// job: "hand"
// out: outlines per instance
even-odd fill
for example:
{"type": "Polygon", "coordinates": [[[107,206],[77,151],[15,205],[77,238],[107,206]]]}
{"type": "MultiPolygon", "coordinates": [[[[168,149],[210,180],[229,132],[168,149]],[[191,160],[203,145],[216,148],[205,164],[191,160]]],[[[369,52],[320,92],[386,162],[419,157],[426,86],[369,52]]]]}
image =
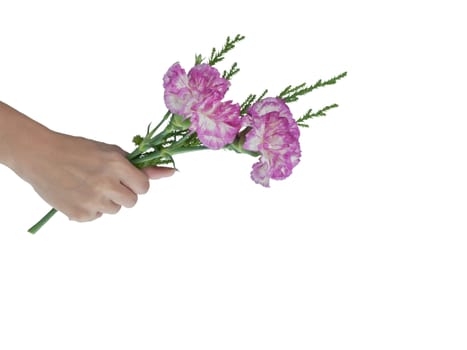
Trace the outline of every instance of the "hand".
{"type": "Polygon", "coordinates": [[[31,184],[37,193],[52,206],[66,215],[72,220],[83,222],[99,218],[103,213],[114,214],[118,212],[122,206],[129,208],[135,205],[139,195],[146,193],[149,188],[149,178],[156,179],[172,175],[175,169],[160,167],[151,167],[141,170],[132,165],[126,158],[126,153],[117,146],[103,143],[83,138],[60,134],[51,131],[38,150],[31,150],[24,154],[18,174],[31,184]]]}
{"type": "Polygon", "coordinates": [[[175,169],[162,167],[150,167],[139,170],[126,159],[126,153],[117,146],[78,137],[62,134],[52,131],[0,101],[0,162],[8,166],[32,186],[40,196],[52,206],[66,215],[73,221],[90,221],[106,213],[112,214],[118,212],[122,206],[131,207],[135,205],[138,195],[146,193],[149,188],[149,179],[156,179],[172,175],[175,169]]]}

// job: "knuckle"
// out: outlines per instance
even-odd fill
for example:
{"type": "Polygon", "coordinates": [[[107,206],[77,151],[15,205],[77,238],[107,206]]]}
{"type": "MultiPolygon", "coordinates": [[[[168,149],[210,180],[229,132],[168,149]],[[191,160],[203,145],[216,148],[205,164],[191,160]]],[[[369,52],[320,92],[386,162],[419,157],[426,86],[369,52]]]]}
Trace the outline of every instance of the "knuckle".
{"type": "Polygon", "coordinates": [[[71,221],[80,222],[85,222],[92,221],[95,217],[95,215],[93,215],[89,212],[83,211],[78,211],[80,212],[75,212],[68,215],[68,217],[71,221]]]}
{"type": "Polygon", "coordinates": [[[97,205],[95,201],[89,200],[84,200],[77,206],[73,208],[67,212],[64,212],[69,219],[69,220],[82,223],[92,221],[102,216],[102,211],[99,211],[97,205]]]}
{"type": "Polygon", "coordinates": [[[113,160],[119,162],[123,159],[125,159],[124,154],[123,156],[124,152],[120,147],[113,145],[111,147],[110,145],[109,151],[107,155],[110,160],[113,160]]]}
{"type": "Polygon", "coordinates": [[[148,178],[145,178],[141,183],[140,195],[141,194],[145,194],[149,191],[150,187],[150,183],[148,178]]]}
{"type": "Polygon", "coordinates": [[[136,205],[138,200],[138,196],[135,194],[131,196],[128,200],[126,204],[127,209],[128,208],[132,208],[136,205]]]}
{"type": "Polygon", "coordinates": [[[108,191],[114,186],[114,182],[109,177],[105,176],[101,177],[96,181],[95,186],[96,193],[98,193],[104,191],[108,191]]]}
{"type": "Polygon", "coordinates": [[[108,205],[104,211],[105,213],[110,214],[115,214],[119,212],[121,208],[121,205],[118,205],[113,203],[110,205],[108,205]]]}

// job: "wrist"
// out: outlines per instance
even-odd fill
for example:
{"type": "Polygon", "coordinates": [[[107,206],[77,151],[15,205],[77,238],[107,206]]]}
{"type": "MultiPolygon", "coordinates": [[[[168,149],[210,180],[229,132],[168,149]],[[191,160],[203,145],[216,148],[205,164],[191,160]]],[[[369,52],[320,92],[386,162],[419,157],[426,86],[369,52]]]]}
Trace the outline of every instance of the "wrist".
{"type": "Polygon", "coordinates": [[[50,138],[53,132],[45,127],[9,106],[0,102],[0,163],[2,163],[24,178],[24,174],[31,160],[35,159],[45,152],[45,148],[50,141],[50,138]]]}

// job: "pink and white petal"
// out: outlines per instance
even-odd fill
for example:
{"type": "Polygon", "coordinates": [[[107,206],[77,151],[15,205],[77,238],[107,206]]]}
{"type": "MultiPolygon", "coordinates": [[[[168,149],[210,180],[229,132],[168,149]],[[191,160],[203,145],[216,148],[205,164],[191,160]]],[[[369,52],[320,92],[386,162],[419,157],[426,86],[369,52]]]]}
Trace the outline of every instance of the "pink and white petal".
{"type": "Polygon", "coordinates": [[[261,158],[257,163],[253,164],[252,170],[251,173],[251,177],[254,182],[261,185],[265,187],[270,187],[270,167],[268,163],[261,158]]]}
{"type": "Polygon", "coordinates": [[[219,149],[228,144],[233,142],[240,128],[241,119],[239,118],[240,108],[238,104],[232,104],[231,101],[225,102],[218,101],[213,98],[211,98],[196,106],[192,119],[192,130],[196,131],[201,142],[207,147],[213,149],[219,149]]]}
{"type": "Polygon", "coordinates": [[[189,87],[188,82],[188,77],[185,71],[177,61],[170,67],[166,73],[163,78],[163,85],[164,89],[170,89],[174,91],[189,87]]]}
{"type": "Polygon", "coordinates": [[[263,116],[271,112],[278,112],[281,117],[292,118],[292,114],[286,103],[281,99],[273,97],[267,97],[255,103],[249,108],[248,113],[255,117],[259,116],[263,116]]]}
{"type": "Polygon", "coordinates": [[[194,99],[191,92],[188,88],[183,88],[177,91],[174,91],[170,89],[166,89],[164,93],[164,99],[166,106],[170,112],[184,116],[186,116],[191,112],[191,108],[196,101],[194,99]]]}
{"type": "Polygon", "coordinates": [[[298,140],[297,141],[292,147],[292,150],[289,155],[289,158],[293,168],[294,167],[300,162],[301,151],[300,146],[298,140]]]}
{"type": "Polygon", "coordinates": [[[260,113],[255,116],[251,116],[248,121],[248,126],[252,128],[246,135],[243,147],[246,149],[256,151],[261,154],[261,161],[254,166],[252,174],[252,179],[258,183],[269,186],[269,180],[273,179],[277,180],[284,179],[291,175],[293,168],[299,163],[300,157],[300,147],[298,139],[298,133],[293,131],[297,123],[291,118],[281,116],[280,111],[270,107],[278,106],[282,105],[274,100],[269,100],[268,106],[263,105],[257,110],[252,111],[260,113]],[[269,113],[261,114],[264,110],[269,110],[269,113]]]}
{"type": "Polygon", "coordinates": [[[219,71],[215,68],[207,64],[200,64],[195,66],[189,71],[188,76],[188,82],[190,87],[197,96],[198,103],[212,95],[216,95],[218,100],[221,100],[224,96],[230,85],[229,81],[221,77],[219,71]]]}
{"type": "Polygon", "coordinates": [[[243,145],[243,149],[251,151],[256,152],[260,151],[263,147],[264,141],[264,123],[258,126],[257,125],[253,125],[251,130],[246,133],[245,137],[245,141],[243,145]]]}
{"type": "Polygon", "coordinates": [[[286,178],[291,175],[293,167],[292,166],[290,160],[285,157],[277,157],[274,161],[273,166],[271,170],[271,178],[277,180],[281,180],[286,178]]]}

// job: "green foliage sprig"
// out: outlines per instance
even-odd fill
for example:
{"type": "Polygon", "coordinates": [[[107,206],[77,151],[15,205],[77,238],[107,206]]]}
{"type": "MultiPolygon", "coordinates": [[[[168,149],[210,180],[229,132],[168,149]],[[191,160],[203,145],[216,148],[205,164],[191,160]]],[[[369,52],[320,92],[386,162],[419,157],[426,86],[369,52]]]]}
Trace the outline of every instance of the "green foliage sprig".
{"type": "MultiPolygon", "coordinates": [[[[225,54],[234,49],[236,44],[241,41],[245,39],[245,36],[238,34],[232,39],[228,35],[225,42],[221,49],[213,48],[209,59],[207,63],[212,66],[224,60],[225,54]]],[[[204,61],[203,55],[197,54],[195,56],[195,65],[200,64],[204,61]]]]}
{"type": "Polygon", "coordinates": [[[312,112],[312,109],[309,109],[303,116],[298,119],[297,118],[297,122],[298,126],[303,127],[309,127],[309,125],[303,122],[316,117],[326,116],[326,112],[331,109],[338,107],[338,105],[336,104],[331,104],[333,105],[329,105],[322,108],[316,112],[312,112]]]}
{"type": "Polygon", "coordinates": [[[302,96],[318,88],[323,86],[335,84],[339,80],[343,78],[347,75],[347,72],[344,72],[326,81],[318,80],[315,84],[309,85],[305,83],[292,87],[291,85],[287,86],[279,95],[278,97],[282,99],[287,103],[293,102],[298,100],[300,96],[302,96]]]}
{"type": "Polygon", "coordinates": [[[251,105],[252,105],[256,102],[259,101],[264,98],[268,91],[266,88],[263,92],[263,93],[258,96],[254,94],[250,94],[240,106],[240,114],[242,115],[246,114],[251,105]]]}
{"type": "Polygon", "coordinates": [[[221,49],[220,50],[216,50],[215,48],[212,49],[210,58],[208,62],[208,64],[212,66],[221,61],[224,59],[224,55],[234,48],[237,43],[245,39],[245,36],[243,36],[239,34],[238,34],[233,38],[235,39],[232,39],[228,36],[225,43],[221,49]]]}
{"type": "Polygon", "coordinates": [[[231,80],[232,77],[240,71],[236,62],[234,62],[229,71],[223,71],[222,77],[228,80],[231,80]]]}
{"type": "MultiPolygon", "coordinates": [[[[344,72],[326,81],[318,80],[315,84],[309,85],[303,83],[292,87],[292,85],[287,86],[277,97],[288,103],[297,101],[300,97],[320,87],[335,84],[340,79],[344,78],[348,72],[344,72]]],[[[328,110],[338,107],[337,103],[322,108],[316,112],[312,112],[311,108],[301,117],[297,120],[297,124],[301,127],[308,127],[310,126],[304,122],[310,119],[317,117],[325,116],[328,110]]],[[[264,98],[268,91],[267,89],[260,95],[250,94],[240,106],[241,114],[243,116],[254,103],[264,98]]]]}

